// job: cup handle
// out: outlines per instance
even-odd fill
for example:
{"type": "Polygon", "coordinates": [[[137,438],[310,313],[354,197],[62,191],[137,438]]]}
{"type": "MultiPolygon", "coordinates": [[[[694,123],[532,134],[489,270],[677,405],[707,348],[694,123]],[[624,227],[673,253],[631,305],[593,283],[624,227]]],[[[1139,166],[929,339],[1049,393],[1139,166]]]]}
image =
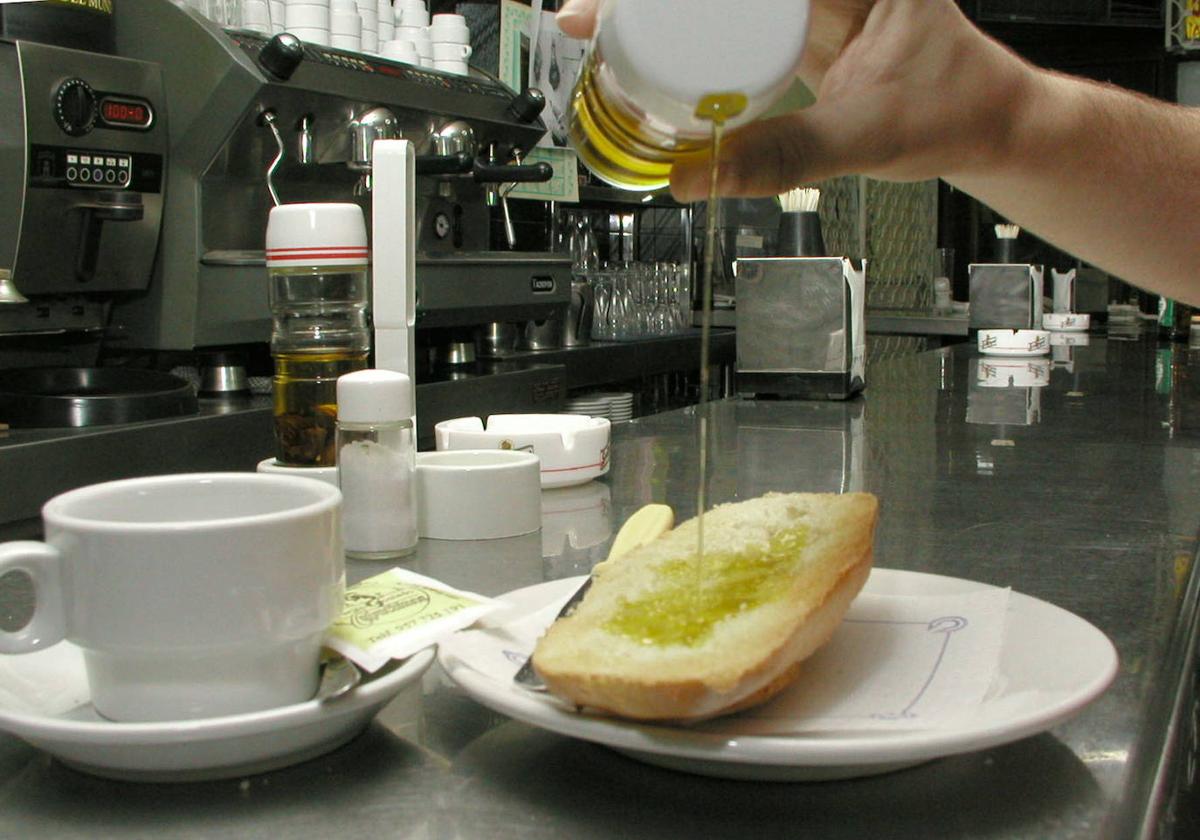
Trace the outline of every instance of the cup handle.
{"type": "Polygon", "coordinates": [[[28,624],[16,631],[10,632],[0,630],[0,653],[7,654],[28,653],[57,643],[65,637],[65,625],[60,580],[60,554],[54,547],[39,541],[14,541],[0,544],[0,576],[10,572],[23,572],[32,579],[36,600],[34,613],[28,624]]]}

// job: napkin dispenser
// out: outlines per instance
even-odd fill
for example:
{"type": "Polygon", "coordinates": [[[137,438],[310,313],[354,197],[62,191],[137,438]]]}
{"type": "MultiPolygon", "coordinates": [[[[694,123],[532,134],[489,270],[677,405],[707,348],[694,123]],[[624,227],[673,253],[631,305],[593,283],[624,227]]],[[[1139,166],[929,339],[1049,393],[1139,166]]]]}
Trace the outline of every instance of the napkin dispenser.
{"type": "Polygon", "coordinates": [[[744,394],[806,399],[846,399],[864,389],[865,357],[865,267],[856,270],[848,259],[837,257],[797,258],[742,258],[735,262],[737,391],[744,394]]]}
{"type": "Polygon", "coordinates": [[[1011,264],[969,264],[970,327],[980,329],[1004,328],[1013,329],[1041,329],[1042,323],[1044,274],[1041,265],[1011,264]]]}

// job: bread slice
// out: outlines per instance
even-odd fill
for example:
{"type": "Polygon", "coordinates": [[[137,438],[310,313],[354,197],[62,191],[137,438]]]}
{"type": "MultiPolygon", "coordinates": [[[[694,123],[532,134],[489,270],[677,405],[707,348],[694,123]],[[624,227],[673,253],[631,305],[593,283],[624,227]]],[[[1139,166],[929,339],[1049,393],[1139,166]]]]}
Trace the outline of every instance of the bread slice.
{"type": "Polygon", "coordinates": [[[554,623],[537,644],[532,663],[552,693],[578,706],[639,720],[697,721],[761,703],[788,685],[800,671],[800,662],[828,640],[869,574],[878,502],[872,494],[774,494],[716,507],[704,516],[704,559],[696,562],[697,522],[691,519],[651,543],[596,566],[590,591],[573,614],[554,623]]]}

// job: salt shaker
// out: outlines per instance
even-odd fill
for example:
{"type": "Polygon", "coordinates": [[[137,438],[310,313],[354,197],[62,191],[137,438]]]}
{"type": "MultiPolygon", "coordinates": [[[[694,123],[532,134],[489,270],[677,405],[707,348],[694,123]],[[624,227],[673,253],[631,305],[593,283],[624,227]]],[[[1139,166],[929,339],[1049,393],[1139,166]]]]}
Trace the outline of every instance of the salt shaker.
{"type": "Polygon", "coordinates": [[[346,556],[357,559],[379,559],[403,556],[415,550],[418,537],[416,519],[415,443],[413,419],[412,383],[408,376],[390,370],[368,369],[343,375],[337,381],[338,421],[336,437],[339,483],[343,496],[343,533],[346,556]]]}

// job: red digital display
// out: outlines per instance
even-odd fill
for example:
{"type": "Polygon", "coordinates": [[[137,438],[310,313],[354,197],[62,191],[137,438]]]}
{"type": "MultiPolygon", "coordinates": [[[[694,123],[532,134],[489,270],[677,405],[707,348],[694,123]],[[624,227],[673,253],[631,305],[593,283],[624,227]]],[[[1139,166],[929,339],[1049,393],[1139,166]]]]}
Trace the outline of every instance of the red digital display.
{"type": "Polygon", "coordinates": [[[148,104],[143,102],[105,97],[100,104],[100,116],[103,123],[111,127],[119,127],[145,129],[149,127],[154,116],[148,104]]]}

